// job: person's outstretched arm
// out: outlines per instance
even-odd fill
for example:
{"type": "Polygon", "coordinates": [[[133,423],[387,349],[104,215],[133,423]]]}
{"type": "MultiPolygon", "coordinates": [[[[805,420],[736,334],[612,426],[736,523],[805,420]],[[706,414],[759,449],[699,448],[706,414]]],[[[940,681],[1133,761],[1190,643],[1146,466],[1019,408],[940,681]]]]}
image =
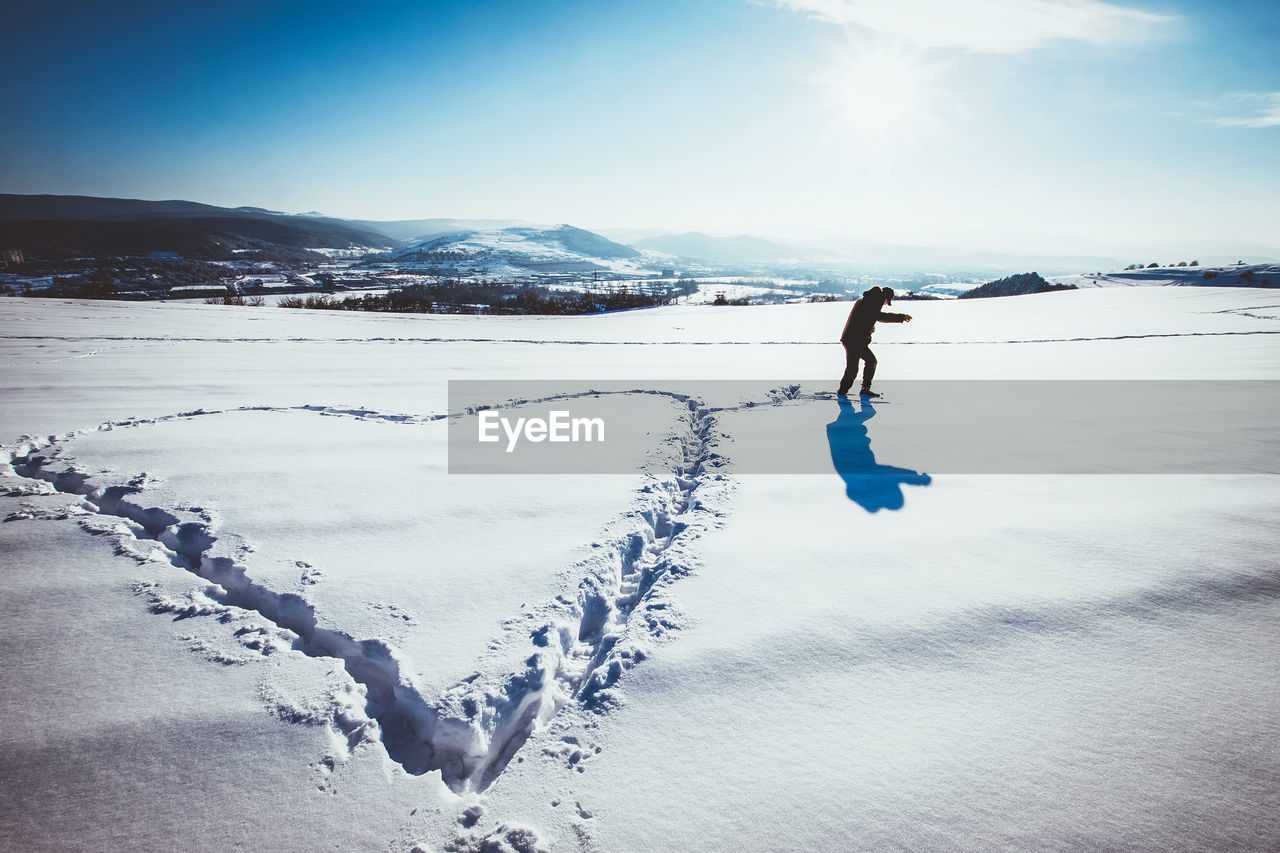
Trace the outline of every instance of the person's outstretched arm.
{"type": "Polygon", "coordinates": [[[877,321],[882,322],[901,323],[906,322],[910,322],[912,318],[911,315],[887,312],[882,312],[877,316],[877,321]]]}

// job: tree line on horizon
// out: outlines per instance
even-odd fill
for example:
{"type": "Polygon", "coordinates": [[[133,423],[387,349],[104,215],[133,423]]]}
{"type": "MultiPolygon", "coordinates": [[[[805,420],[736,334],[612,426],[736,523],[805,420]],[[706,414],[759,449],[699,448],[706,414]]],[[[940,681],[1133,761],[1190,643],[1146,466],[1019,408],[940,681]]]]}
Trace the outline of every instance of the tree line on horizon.
{"type": "Polygon", "coordinates": [[[325,293],[282,297],[277,303],[280,307],[291,308],[399,313],[439,313],[537,315],[568,315],[596,313],[673,304],[679,296],[694,292],[687,287],[676,286],[659,292],[645,292],[622,286],[603,291],[554,291],[535,284],[490,282],[476,283],[451,280],[430,284],[417,284],[380,294],[352,294],[342,298],[325,293]]]}

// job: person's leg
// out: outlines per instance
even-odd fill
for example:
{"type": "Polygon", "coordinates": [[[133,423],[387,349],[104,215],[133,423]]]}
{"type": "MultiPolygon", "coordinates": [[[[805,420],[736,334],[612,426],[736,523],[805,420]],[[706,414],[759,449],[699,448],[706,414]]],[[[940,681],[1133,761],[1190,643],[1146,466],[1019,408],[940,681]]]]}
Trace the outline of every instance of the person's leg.
{"type": "Polygon", "coordinates": [[[845,394],[849,391],[857,377],[859,366],[859,348],[846,345],[844,347],[846,354],[846,367],[838,388],[838,394],[845,394]]]}
{"type": "Polygon", "coordinates": [[[863,348],[860,355],[865,365],[863,371],[862,389],[866,390],[870,388],[876,370],[877,364],[876,358],[869,348],[863,348]]]}

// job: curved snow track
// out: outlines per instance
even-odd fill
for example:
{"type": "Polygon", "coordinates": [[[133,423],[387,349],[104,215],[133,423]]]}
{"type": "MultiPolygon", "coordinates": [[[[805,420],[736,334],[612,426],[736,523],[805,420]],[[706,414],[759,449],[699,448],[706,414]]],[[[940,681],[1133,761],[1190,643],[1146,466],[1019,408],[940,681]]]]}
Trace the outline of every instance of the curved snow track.
{"type": "MultiPolygon", "coordinates": [[[[102,486],[57,457],[63,444],[85,433],[246,411],[291,411],[416,425],[448,419],[446,414],[422,416],[323,406],[251,406],[118,421],[18,445],[0,458],[0,474],[10,481],[8,495],[62,493],[82,498],[75,512],[85,518],[113,519],[118,551],[138,555],[144,546],[170,564],[215,584],[205,604],[176,605],[157,596],[149,583],[140,584],[134,591],[150,595],[152,612],[177,612],[186,616],[217,615],[232,607],[260,615],[306,656],[336,659],[366,695],[364,713],[336,713],[330,721],[351,746],[371,737],[380,740],[388,756],[412,775],[438,771],[453,791],[481,791],[493,784],[529,736],[569,703],[590,711],[606,710],[620,700],[615,687],[624,672],[644,660],[654,640],[677,628],[669,587],[696,566],[689,545],[719,514],[705,505],[701,492],[708,483],[725,481],[724,459],[715,453],[714,414],[696,399],[668,392],[633,392],[661,394],[680,403],[679,460],[667,477],[649,477],[616,536],[575,567],[579,582],[544,608],[550,616],[530,631],[523,666],[517,672],[478,674],[448,689],[433,703],[415,683],[409,666],[396,649],[381,639],[360,639],[320,624],[315,606],[300,594],[273,590],[253,579],[251,566],[241,559],[213,554],[217,537],[208,516],[195,508],[147,506],[145,474],[122,485],[102,486]]],[[[103,533],[101,525],[81,524],[90,532],[103,533]]],[[[19,513],[10,518],[46,516],[19,513]]]]}

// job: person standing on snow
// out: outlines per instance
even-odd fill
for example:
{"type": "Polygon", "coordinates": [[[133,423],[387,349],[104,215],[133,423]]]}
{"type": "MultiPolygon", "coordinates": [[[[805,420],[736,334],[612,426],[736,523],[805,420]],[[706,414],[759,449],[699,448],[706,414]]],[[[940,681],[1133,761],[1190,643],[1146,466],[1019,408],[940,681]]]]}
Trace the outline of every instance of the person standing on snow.
{"type": "Polygon", "coordinates": [[[864,397],[879,397],[877,393],[870,389],[878,361],[869,348],[876,321],[899,323],[908,322],[912,319],[910,315],[884,312],[883,305],[890,305],[894,294],[891,288],[873,287],[864,293],[854,305],[845,324],[840,340],[846,351],[846,368],[837,392],[841,396],[846,396],[857,377],[860,361],[865,363],[860,395],[864,397]]]}

